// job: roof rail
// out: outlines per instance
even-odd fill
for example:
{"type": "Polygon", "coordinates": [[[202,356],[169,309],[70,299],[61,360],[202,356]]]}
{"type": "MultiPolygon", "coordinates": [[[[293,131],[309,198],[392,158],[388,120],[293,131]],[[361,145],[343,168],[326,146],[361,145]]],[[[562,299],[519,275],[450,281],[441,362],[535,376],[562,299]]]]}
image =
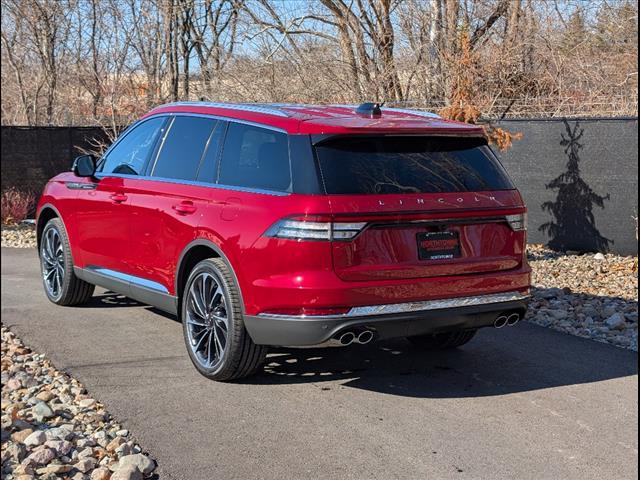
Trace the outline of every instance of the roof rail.
{"type": "Polygon", "coordinates": [[[247,111],[283,117],[290,117],[287,113],[280,109],[263,105],[262,105],[227,103],[221,103],[201,101],[183,101],[179,102],[174,102],[162,105],[163,107],[170,106],[202,106],[234,110],[247,111]]]}
{"type": "Polygon", "coordinates": [[[399,113],[405,113],[414,115],[419,116],[431,118],[443,118],[439,115],[431,112],[420,110],[409,109],[393,108],[389,108],[385,107],[384,110],[399,113]]]}

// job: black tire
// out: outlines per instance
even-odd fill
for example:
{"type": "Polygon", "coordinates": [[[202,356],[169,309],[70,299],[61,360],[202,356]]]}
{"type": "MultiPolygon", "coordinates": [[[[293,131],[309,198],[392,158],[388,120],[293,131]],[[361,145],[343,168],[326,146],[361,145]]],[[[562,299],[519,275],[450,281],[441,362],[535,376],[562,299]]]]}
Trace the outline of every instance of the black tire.
{"type": "Polygon", "coordinates": [[[79,305],[85,303],[92,297],[95,286],[80,279],[74,273],[71,249],[67,233],[62,220],[58,218],[52,218],[44,227],[40,242],[39,255],[45,293],[50,301],[58,305],[65,306],[79,305]],[[51,256],[46,253],[48,238],[56,238],[56,234],[59,241],[59,246],[62,250],[56,248],[55,260],[62,268],[61,281],[56,281],[57,288],[53,289],[48,283],[50,276],[45,276],[46,269],[51,268],[52,262],[45,260],[51,256]]]}
{"type": "MultiPolygon", "coordinates": [[[[216,381],[228,381],[243,378],[254,374],[261,365],[267,354],[267,347],[254,344],[245,328],[243,320],[241,296],[231,271],[224,261],[218,258],[204,259],[196,265],[191,272],[182,293],[181,314],[185,344],[192,363],[203,376],[216,381]],[[211,276],[210,285],[217,284],[222,290],[222,294],[212,293],[210,299],[220,298],[226,322],[226,341],[221,356],[215,359],[215,364],[206,365],[200,352],[193,352],[202,337],[192,329],[199,329],[200,335],[206,335],[205,330],[221,332],[215,328],[219,323],[215,320],[208,319],[209,323],[208,327],[194,327],[190,320],[201,321],[201,317],[193,317],[195,312],[189,299],[193,286],[195,291],[206,290],[206,280],[211,276]],[[196,289],[195,281],[202,282],[200,290],[196,289]]],[[[204,342],[209,342],[209,349],[213,348],[210,342],[214,342],[212,332],[204,342]]],[[[215,357],[219,351],[215,346],[215,357]]],[[[216,312],[211,311],[208,315],[212,315],[216,312]]]]}
{"type": "Polygon", "coordinates": [[[448,332],[426,335],[407,337],[408,340],[416,347],[426,350],[437,350],[457,348],[467,343],[472,340],[477,332],[477,330],[461,330],[463,331],[448,332]]]}

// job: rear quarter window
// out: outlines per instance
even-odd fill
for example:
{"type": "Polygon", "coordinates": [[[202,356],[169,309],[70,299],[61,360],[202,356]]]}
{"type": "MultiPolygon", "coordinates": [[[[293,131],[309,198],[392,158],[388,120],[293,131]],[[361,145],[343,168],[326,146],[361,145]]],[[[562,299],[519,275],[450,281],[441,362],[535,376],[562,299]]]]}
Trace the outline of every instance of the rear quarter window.
{"type": "Polygon", "coordinates": [[[485,140],[479,138],[432,137],[342,137],[331,139],[319,144],[315,148],[326,192],[330,194],[379,194],[402,193],[429,193],[506,190],[515,188],[504,169],[488,147],[485,140]]]}
{"type": "Polygon", "coordinates": [[[223,185],[238,186],[248,188],[282,191],[290,190],[291,178],[287,134],[253,126],[230,122],[225,140],[220,167],[219,183],[223,185]]]}

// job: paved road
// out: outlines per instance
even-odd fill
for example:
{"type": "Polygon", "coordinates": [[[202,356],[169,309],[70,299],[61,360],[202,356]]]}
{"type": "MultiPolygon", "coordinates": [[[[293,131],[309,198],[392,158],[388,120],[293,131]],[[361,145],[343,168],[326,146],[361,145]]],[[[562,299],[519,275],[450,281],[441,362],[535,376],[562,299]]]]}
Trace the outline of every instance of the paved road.
{"type": "Polygon", "coordinates": [[[158,460],[161,479],[288,479],[292,478],[379,479],[602,479],[638,478],[637,354],[526,324],[513,328],[483,331],[474,342],[455,352],[430,354],[413,351],[404,340],[343,349],[313,350],[279,349],[272,354],[265,372],[241,383],[221,384],[206,380],[192,369],[184,349],[180,325],[173,319],[132,301],[99,291],[91,304],[82,308],[61,308],[49,304],[41,290],[35,252],[2,248],[2,321],[16,331],[28,344],[50,356],[57,366],[77,376],[158,460]]]}

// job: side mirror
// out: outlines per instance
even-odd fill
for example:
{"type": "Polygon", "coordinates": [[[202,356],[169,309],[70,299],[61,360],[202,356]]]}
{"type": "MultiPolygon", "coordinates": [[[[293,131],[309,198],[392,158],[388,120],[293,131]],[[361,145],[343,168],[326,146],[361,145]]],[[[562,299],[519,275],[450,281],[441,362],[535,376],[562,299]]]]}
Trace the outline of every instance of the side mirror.
{"type": "Polygon", "coordinates": [[[83,155],[75,158],[73,165],[72,170],[75,175],[79,177],[93,177],[96,171],[96,158],[92,155],[83,155]]]}

